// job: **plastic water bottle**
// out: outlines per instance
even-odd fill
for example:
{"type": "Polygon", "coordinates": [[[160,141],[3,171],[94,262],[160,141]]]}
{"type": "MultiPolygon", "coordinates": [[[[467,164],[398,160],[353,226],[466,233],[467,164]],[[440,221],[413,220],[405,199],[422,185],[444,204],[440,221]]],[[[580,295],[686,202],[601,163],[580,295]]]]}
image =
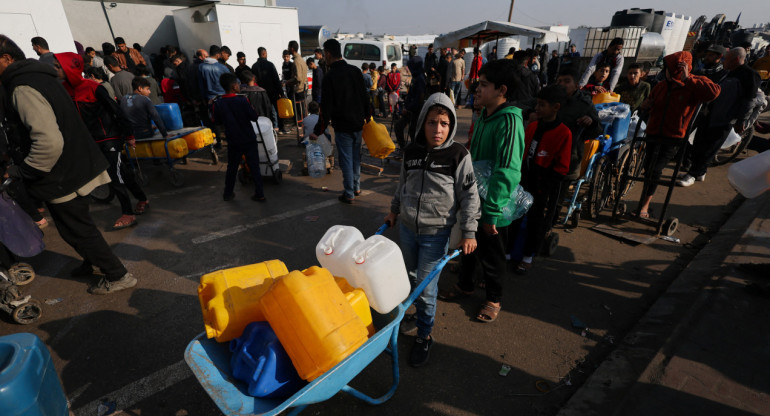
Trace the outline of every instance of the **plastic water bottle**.
{"type": "MultiPolygon", "coordinates": [[[[514,221],[523,216],[531,206],[533,202],[533,197],[518,184],[507,205],[502,210],[502,217],[508,221],[514,221]]],[[[486,199],[488,191],[488,182],[492,172],[492,163],[489,161],[476,161],[473,164],[477,187],[480,198],[486,199]]]]}
{"type": "Polygon", "coordinates": [[[314,141],[313,141],[306,146],[306,151],[309,175],[314,178],[319,178],[325,176],[325,159],[322,147],[314,141]]]}

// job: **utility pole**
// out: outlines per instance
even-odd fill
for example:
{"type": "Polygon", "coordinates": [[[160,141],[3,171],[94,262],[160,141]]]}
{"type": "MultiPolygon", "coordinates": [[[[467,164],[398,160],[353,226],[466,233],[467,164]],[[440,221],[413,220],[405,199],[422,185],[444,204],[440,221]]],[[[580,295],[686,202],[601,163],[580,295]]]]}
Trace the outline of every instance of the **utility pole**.
{"type": "Polygon", "coordinates": [[[112,38],[113,42],[114,42],[115,37],[107,11],[106,6],[105,8],[104,0],[101,0],[100,3],[106,19],[112,38]]]}
{"type": "Polygon", "coordinates": [[[511,0],[511,3],[509,11],[508,22],[511,22],[512,18],[512,14],[514,6],[514,1],[516,0],[511,0]]]}

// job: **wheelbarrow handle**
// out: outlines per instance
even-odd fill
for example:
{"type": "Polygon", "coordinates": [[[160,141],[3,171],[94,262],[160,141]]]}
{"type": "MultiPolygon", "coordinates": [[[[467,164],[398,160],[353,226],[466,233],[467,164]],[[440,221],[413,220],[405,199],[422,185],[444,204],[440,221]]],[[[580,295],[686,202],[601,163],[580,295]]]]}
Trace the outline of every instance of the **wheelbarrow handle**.
{"type": "Polygon", "coordinates": [[[389,228],[389,224],[387,223],[385,223],[379,227],[375,234],[376,235],[381,235],[389,228]]]}
{"type": "Polygon", "coordinates": [[[409,296],[403,304],[405,309],[412,305],[412,304],[422,293],[430,282],[438,277],[438,276],[447,263],[452,259],[456,257],[461,253],[461,249],[457,249],[446,255],[440,260],[429,274],[417,287],[409,296]]]}

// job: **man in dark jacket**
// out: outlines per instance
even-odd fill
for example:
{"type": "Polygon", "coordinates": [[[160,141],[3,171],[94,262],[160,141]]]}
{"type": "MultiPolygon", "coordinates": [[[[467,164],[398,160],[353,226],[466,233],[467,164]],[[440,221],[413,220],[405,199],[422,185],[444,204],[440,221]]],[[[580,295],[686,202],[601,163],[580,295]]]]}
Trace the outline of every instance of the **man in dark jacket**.
{"type": "Polygon", "coordinates": [[[691,166],[687,174],[677,181],[677,185],[687,187],[693,185],[695,181],[705,181],[708,163],[712,160],[733,128],[740,134],[746,128],[744,120],[749,112],[751,102],[756,96],[760,81],[758,73],[746,65],[746,50],[740,46],[730,50],[725,56],[723,65],[726,71],[719,80],[713,80],[721,89],[718,97],[703,108],[699,117],[695,136],[691,152],[691,166]]]}
{"type": "Polygon", "coordinates": [[[517,66],[517,74],[521,82],[521,87],[515,91],[512,101],[530,100],[535,98],[540,89],[540,82],[537,75],[531,71],[528,67],[530,63],[531,59],[530,55],[525,51],[519,50],[514,53],[513,59],[517,66]]]}
{"type": "Polygon", "coordinates": [[[273,112],[272,117],[274,130],[278,130],[277,101],[282,95],[281,82],[274,64],[267,59],[267,50],[263,47],[258,47],[259,58],[252,66],[252,71],[257,77],[259,85],[266,90],[269,98],[273,107],[273,112]]]}
{"type": "Polygon", "coordinates": [[[122,215],[114,224],[113,229],[126,228],[136,224],[135,214],[143,214],[149,203],[147,196],[136,182],[133,173],[121,152],[124,147],[124,139],[133,145],[135,141],[131,132],[129,123],[118,105],[103,86],[96,82],[82,78],[83,60],[78,54],[68,52],[55,55],[56,59],[55,67],[63,72],[59,74],[65,88],[72,98],[79,113],[90,133],[110,165],[107,170],[111,180],[110,185],[121,205],[122,215]],[[128,191],[129,190],[138,201],[135,211],[132,207],[128,191]]]}
{"type": "Polygon", "coordinates": [[[352,204],[356,196],[360,195],[360,153],[363,125],[370,116],[368,94],[365,87],[362,72],[354,66],[348,64],[342,58],[340,42],[331,38],[324,43],[324,55],[330,69],[325,77],[322,89],[323,98],[319,119],[310,138],[314,140],[325,131],[329,123],[334,127],[339,162],[343,175],[344,193],[338,197],[341,202],[352,204]]]}
{"type": "Polygon", "coordinates": [[[203,100],[203,98],[200,87],[200,76],[198,70],[199,65],[208,57],[208,53],[202,49],[198,49],[192,62],[188,67],[185,96],[196,105],[200,104],[203,100]]]}
{"type": "Polygon", "coordinates": [[[126,269],[106,242],[90,216],[87,196],[96,187],[109,182],[108,163],[92,140],[69,95],[59,81],[56,70],[52,66],[25,58],[24,54],[12,40],[0,34],[0,79],[6,96],[3,100],[5,121],[13,153],[14,165],[8,168],[7,176],[22,182],[29,195],[45,202],[62,238],[84,258],[84,263],[73,271],[72,275],[89,275],[93,273],[92,265],[99,267],[104,275],[97,284],[90,287],[89,292],[95,294],[108,294],[135,286],[137,281],[126,269]]]}

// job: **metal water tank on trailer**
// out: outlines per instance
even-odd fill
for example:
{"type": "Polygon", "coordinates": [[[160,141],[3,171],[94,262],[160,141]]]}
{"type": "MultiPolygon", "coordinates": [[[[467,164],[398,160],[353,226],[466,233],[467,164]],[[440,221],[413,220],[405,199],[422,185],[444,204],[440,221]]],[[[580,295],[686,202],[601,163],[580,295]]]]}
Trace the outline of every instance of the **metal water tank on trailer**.
{"type": "Polygon", "coordinates": [[[665,43],[661,34],[653,32],[646,32],[641,37],[640,45],[636,57],[636,62],[654,62],[665,52],[665,43]]]}
{"type": "Polygon", "coordinates": [[[653,20],[654,20],[653,9],[645,9],[633,8],[624,10],[618,11],[613,15],[611,22],[611,26],[615,27],[634,26],[638,26],[645,27],[648,31],[652,30],[653,20]]]}

